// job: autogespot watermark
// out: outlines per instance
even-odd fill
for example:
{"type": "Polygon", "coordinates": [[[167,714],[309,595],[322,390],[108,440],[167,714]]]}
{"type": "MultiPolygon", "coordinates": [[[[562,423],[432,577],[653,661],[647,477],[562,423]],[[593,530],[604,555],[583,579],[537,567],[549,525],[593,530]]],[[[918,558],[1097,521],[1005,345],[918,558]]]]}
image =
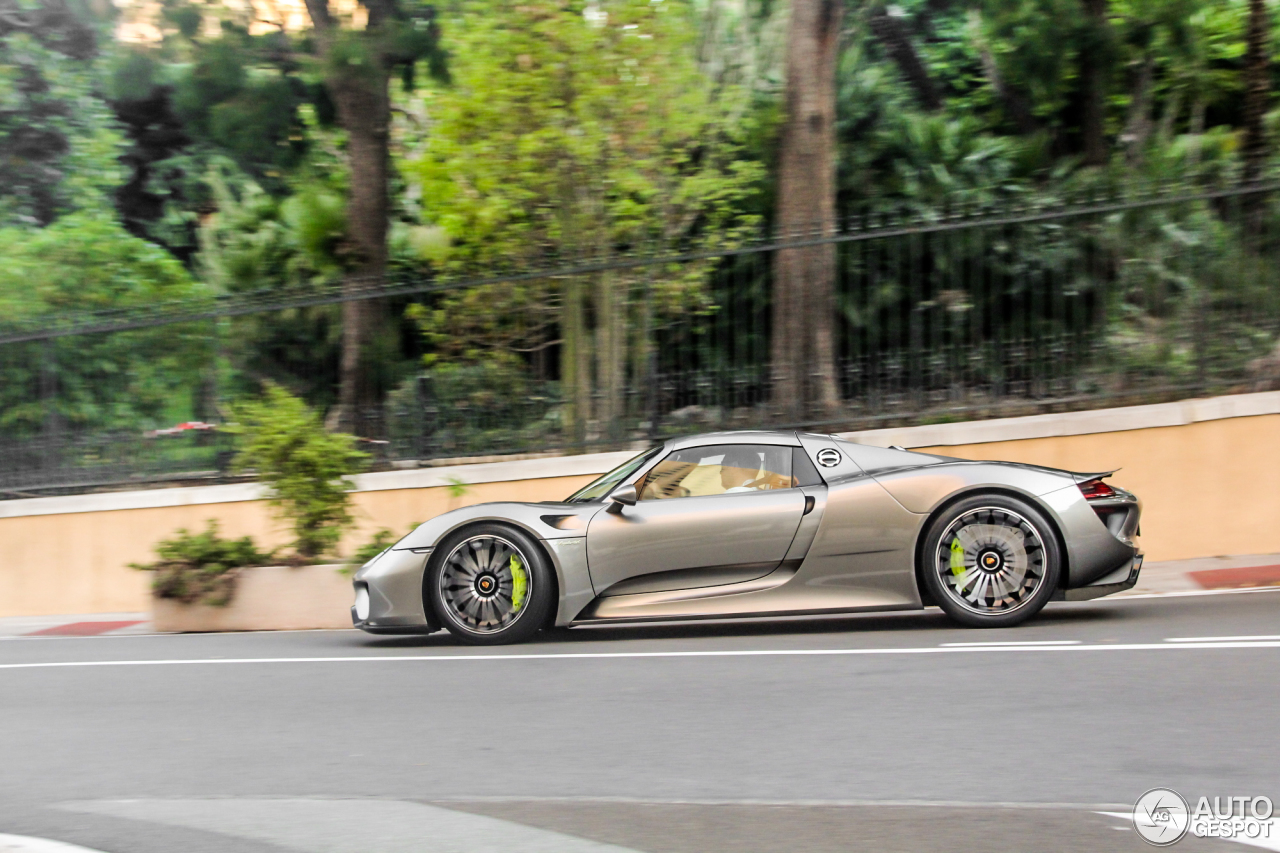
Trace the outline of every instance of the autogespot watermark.
{"type": "Polygon", "coordinates": [[[1192,810],[1185,799],[1173,789],[1155,788],[1144,793],[1135,804],[1132,815],[1133,826],[1142,839],[1155,846],[1170,846],[1189,834],[1203,838],[1270,840],[1280,836],[1272,800],[1265,796],[1230,796],[1200,797],[1192,810]]]}

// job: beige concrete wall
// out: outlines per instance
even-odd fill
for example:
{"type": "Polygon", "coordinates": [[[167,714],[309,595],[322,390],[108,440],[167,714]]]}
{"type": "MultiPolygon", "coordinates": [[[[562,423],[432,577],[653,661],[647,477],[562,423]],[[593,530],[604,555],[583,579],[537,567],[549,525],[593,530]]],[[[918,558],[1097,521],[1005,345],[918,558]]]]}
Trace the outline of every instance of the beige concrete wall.
{"type": "MultiPolygon", "coordinates": [[[[217,519],[225,536],[251,535],[265,549],[288,543],[288,531],[274,520],[267,505],[256,501],[235,502],[0,518],[0,617],[105,612],[141,612],[149,609],[149,575],[129,568],[128,563],[152,561],[154,544],[180,528],[203,529],[207,519],[217,519]]],[[[425,521],[452,508],[495,500],[537,501],[563,498],[595,477],[586,475],[470,485],[462,498],[451,497],[449,487],[360,492],[353,495],[358,526],[342,542],[347,554],[383,526],[403,535],[412,523],[425,521]]]]}
{"type": "Polygon", "coordinates": [[[255,567],[242,570],[236,579],[234,596],[228,605],[185,604],[171,599],[157,599],[152,602],[152,619],[155,630],[163,632],[189,632],[338,629],[350,627],[353,591],[350,567],[343,564],[294,567],[283,566],[255,567]]]}
{"type": "MultiPolygon", "coordinates": [[[[1211,419],[1166,426],[933,446],[933,452],[975,459],[1008,459],[1086,472],[1122,468],[1113,481],[1138,493],[1145,503],[1142,544],[1151,560],[1185,559],[1230,554],[1280,553],[1280,414],[1232,415],[1260,395],[1173,405],[1216,409],[1211,419]]],[[[23,510],[9,501],[11,517],[0,517],[0,616],[138,611],[148,610],[148,575],[128,568],[128,563],[151,561],[154,544],[180,527],[202,528],[206,519],[218,519],[225,536],[252,535],[264,548],[284,545],[290,537],[262,502],[238,499],[226,502],[64,512],[23,510]]],[[[526,479],[474,483],[462,497],[451,497],[449,487],[386,488],[386,483],[407,484],[420,473],[364,475],[381,479],[382,486],[353,494],[358,526],[343,541],[346,554],[382,526],[403,534],[411,526],[455,507],[496,500],[544,500],[562,498],[618,462],[625,454],[512,463],[509,472],[525,472],[526,479]],[[578,471],[574,476],[544,476],[548,471],[578,471]]],[[[911,435],[938,437],[937,429],[967,438],[980,428],[978,424],[954,424],[939,428],[918,427],[894,436],[874,436],[865,443],[911,442],[911,435]]],[[[983,437],[1012,437],[1051,416],[982,423],[983,437]]],[[[1056,427],[1084,418],[1102,419],[1113,429],[1141,414],[1136,409],[1057,416],[1056,427]]],[[[478,479],[483,466],[469,466],[467,473],[478,479]]],[[[123,501],[127,498],[102,495],[92,500],[123,501]]],[[[149,492],[141,496],[150,500],[164,496],[149,492]]],[[[492,467],[486,477],[500,477],[492,467]]]]}
{"type": "Polygon", "coordinates": [[[1143,502],[1141,545],[1151,561],[1280,552],[1280,414],[1206,421],[1171,427],[924,448],[919,450],[964,458],[1018,461],[1077,471],[1102,471],[1121,468],[1111,481],[1135,492],[1143,502]]]}

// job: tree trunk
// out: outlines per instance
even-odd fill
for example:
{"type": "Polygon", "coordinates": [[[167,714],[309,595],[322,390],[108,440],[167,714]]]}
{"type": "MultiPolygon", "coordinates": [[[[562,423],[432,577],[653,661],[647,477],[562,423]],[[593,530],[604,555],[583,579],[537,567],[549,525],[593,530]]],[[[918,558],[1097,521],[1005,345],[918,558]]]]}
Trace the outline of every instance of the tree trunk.
{"type": "MultiPolygon", "coordinates": [[[[389,214],[388,186],[390,109],[387,76],[381,73],[379,82],[363,85],[346,84],[335,99],[339,118],[348,136],[347,148],[350,166],[350,189],[347,206],[347,233],[358,261],[345,287],[353,291],[382,280],[386,266],[386,248],[389,214]]],[[[352,300],[343,303],[343,330],[339,396],[339,429],[361,436],[381,438],[384,431],[381,413],[381,391],[371,358],[373,347],[384,326],[385,306],[375,300],[352,300]]]]}
{"type": "Polygon", "coordinates": [[[1269,12],[1265,0],[1250,0],[1246,39],[1243,154],[1244,164],[1242,179],[1244,183],[1253,183],[1261,178],[1269,154],[1264,123],[1269,100],[1269,12]]]}
{"type": "Polygon", "coordinates": [[[1201,156],[1203,141],[1202,136],[1204,131],[1206,110],[1206,103],[1202,95],[1197,95],[1192,105],[1189,122],[1189,133],[1192,138],[1192,145],[1189,155],[1189,161],[1193,166],[1198,164],[1201,156]]]}
{"type": "Polygon", "coordinates": [[[623,394],[626,350],[625,306],[621,304],[618,273],[609,271],[599,273],[597,281],[596,374],[600,394],[597,414],[601,435],[612,441],[620,437],[624,410],[623,394]]]}
{"type": "MultiPolygon", "coordinates": [[[[389,72],[383,58],[376,55],[370,63],[332,69],[325,81],[336,105],[339,122],[346,132],[351,185],[347,202],[347,238],[355,261],[343,289],[352,294],[382,279],[386,266],[389,207],[389,152],[390,118],[389,72]]],[[[343,334],[339,374],[338,410],[330,415],[339,430],[362,436],[381,438],[385,432],[381,408],[381,390],[370,353],[382,326],[385,306],[374,300],[353,300],[342,303],[343,334]]],[[[331,17],[327,0],[305,0],[322,54],[329,54],[338,23],[331,17]]],[[[393,0],[363,0],[369,14],[365,36],[373,44],[373,35],[392,10],[393,0]]],[[[336,68],[326,57],[325,65],[336,68]]]]}
{"type": "MultiPolygon", "coordinates": [[[[784,239],[798,235],[831,234],[835,232],[835,77],[843,6],[841,0],[792,0],[787,49],[786,120],[781,133],[776,214],[778,231],[784,239]]],[[[836,255],[834,243],[779,251],[775,252],[772,315],[772,393],[775,406],[793,420],[803,419],[816,411],[832,412],[838,403],[834,343],[834,319],[836,255]]]]}
{"type": "Polygon", "coordinates": [[[914,92],[919,105],[926,111],[936,111],[943,105],[930,74],[911,42],[904,22],[901,17],[889,13],[883,6],[872,12],[868,21],[870,30],[900,71],[914,92]]]}
{"type": "Polygon", "coordinates": [[[590,364],[585,329],[583,284],[580,276],[571,276],[565,280],[562,292],[560,326],[562,342],[560,351],[561,369],[561,384],[564,416],[563,427],[567,438],[574,444],[584,442],[586,421],[590,419],[590,364]]]}
{"type": "Polygon", "coordinates": [[[1133,168],[1141,165],[1151,133],[1151,104],[1155,61],[1154,56],[1147,54],[1139,68],[1123,137],[1126,147],[1126,161],[1133,168]]]}
{"type": "Polygon", "coordinates": [[[1107,164],[1108,152],[1105,135],[1105,125],[1110,56],[1109,5],[1108,0],[1082,0],[1086,16],[1087,37],[1080,53],[1080,73],[1084,99],[1082,122],[1084,165],[1099,166],[1107,164]]]}
{"type": "Polygon", "coordinates": [[[1175,126],[1182,110],[1184,91],[1181,87],[1171,93],[1166,101],[1159,125],[1158,136],[1160,146],[1167,146],[1173,139],[1175,126]]]}
{"type": "Polygon", "coordinates": [[[980,61],[985,75],[1003,104],[1006,112],[1013,121],[1021,134],[1030,135],[1038,131],[1039,127],[1029,106],[1019,93],[1009,86],[1000,73],[995,59],[988,45],[982,42],[978,45],[980,61]]]}

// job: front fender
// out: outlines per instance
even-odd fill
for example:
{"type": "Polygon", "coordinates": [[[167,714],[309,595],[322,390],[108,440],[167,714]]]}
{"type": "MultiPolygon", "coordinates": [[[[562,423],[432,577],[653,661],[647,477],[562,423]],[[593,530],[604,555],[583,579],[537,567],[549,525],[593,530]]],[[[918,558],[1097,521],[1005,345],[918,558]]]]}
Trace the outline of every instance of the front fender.
{"type": "Polygon", "coordinates": [[[465,507],[447,512],[425,522],[394,545],[393,550],[432,548],[456,529],[468,524],[483,522],[497,522],[515,525],[541,541],[584,536],[587,523],[594,514],[604,507],[600,504],[577,504],[493,502],[465,507]]]}
{"type": "Polygon", "coordinates": [[[420,610],[422,575],[427,562],[426,552],[434,548],[454,531],[471,524],[493,522],[514,525],[542,543],[556,574],[559,593],[555,621],[557,625],[568,624],[595,596],[586,562],[585,533],[590,518],[603,509],[603,504],[581,504],[494,502],[466,507],[445,513],[424,523],[393,546],[388,556],[414,553],[423,554],[418,568],[416,592],[411,581],[406,581],[396,592],[407,600],[411,592],[416,598],[420,610]]]}

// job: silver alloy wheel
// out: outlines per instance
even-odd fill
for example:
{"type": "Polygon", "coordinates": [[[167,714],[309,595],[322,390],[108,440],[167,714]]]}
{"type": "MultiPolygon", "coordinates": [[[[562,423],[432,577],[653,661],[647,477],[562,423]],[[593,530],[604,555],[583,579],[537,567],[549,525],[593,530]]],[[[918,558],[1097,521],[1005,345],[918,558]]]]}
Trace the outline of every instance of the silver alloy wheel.
{"type": "Polygon", "coordinates": [[[988,615],[1011,613],[1026,605],[1043,585],[1045,577],[1045,549],[1039,531],[1020,514],[1002,507],[980,507],[966,512],[951,522],[939,540],[936,555],[936,569],[946,592],[960,606],[974,613],[988,615]]]}
{"type": "Polygon", "coordinates": [[[447,615],[461,627],[474,633],[495,633],[507,629],[523,615],[533,592],[533,576],[528,559],[514,543],[499,536],[481,535],[465,540],[455,547],[445,560],[439,576],[440,599],[447,615]]]}

